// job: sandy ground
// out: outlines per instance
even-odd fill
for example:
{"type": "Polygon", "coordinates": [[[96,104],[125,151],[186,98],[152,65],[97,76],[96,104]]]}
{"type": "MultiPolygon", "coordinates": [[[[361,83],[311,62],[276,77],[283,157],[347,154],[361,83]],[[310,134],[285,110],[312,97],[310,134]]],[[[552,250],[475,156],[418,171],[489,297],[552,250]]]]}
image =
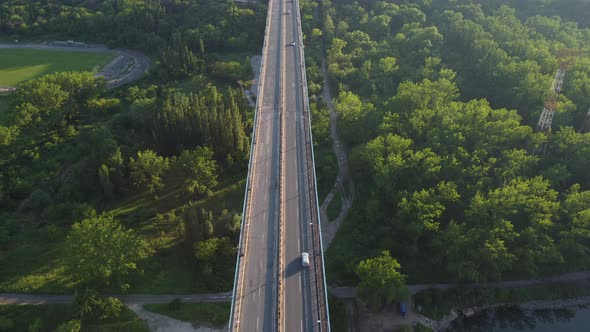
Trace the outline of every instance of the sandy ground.
{"type": "MultiPolygon", "coordinates": [[[[396,331],[403,326],[412,325],[416,322],[416,316],[413,310],[409,310],[405,317],[400,314],[397,304],[387,306],[382,310],[378,312],[371,312],[362,302],[357,300],[358,302],[358,330],[360,331],[383,332],[396,331]]],[[[413,306],[412,302],[408,302],[408,308],[412,308],[413,306]]]]}
{"type": "Polygon", "coordinates": [[[127,306],[138,315],[141,319],[145,320],[149,327],[150,331],[157,332],[166,332],[170,331],[179,332],[223,332],[227,329],[218,329],[207,327],[193,327],[191,323],[185,322],[163,315],[155,313],[145,310],[141,304],[132,304],[127,306]]]}

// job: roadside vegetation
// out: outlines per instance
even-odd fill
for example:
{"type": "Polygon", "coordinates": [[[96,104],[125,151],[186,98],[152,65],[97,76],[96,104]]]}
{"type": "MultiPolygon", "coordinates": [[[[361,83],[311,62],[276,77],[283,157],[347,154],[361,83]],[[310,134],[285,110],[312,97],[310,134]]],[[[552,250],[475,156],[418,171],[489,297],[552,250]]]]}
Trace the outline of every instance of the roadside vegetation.
{"type": "Polygon", "coordinates": [[[341,194],[340,192],[336,192],[332,200],[328,206],[326,210],[327,215],[330,221],[331,220],[332,221],[336,219],[339,215],[341,211],[342,205],[342,199],[341,194]]]}
{"type": "Polygon", "coordinates": [[[450,281],[483,282],[583,270],[590,267],[588,210],[590,182],[586,168],[590,138],[583,124],[590,105],[590,33],[586,20],[573,12],[571,5],[579,10],[590,9],[588,2],[554,1],[542,4],[530,1],[399,1],[323,2],[302,1],[303,28],[306,40],[307,68],[311,94],[319,98],[317,87],[319,62],[314,56],[325,45],[328,73],[338,115],[338,132],[350,150],[350,165],[357,191],[354,205],[326,255],[327,275],[331,283],[353,285],[364,281],[358,270],[359,263],[388,251],[401,266],[401,272],[410,283],[450,281]],[[554,100],[556,110],[551,133],[536,132],[536,125],[546,100],[554,100]],[[561,94],[550,97],[553,78],[560,65],[567,70],[561,94]]]}
{"type": "MultiPolygon", "coordinates": [[[[88,301],[102,307],[119,306],[103,294],[123,293],[189,293],[228,291],[232,288],[253,115],[238,85],[238,79],[247,83],[252,77],[249,56],[260,52],[267,6],[255,3],[241,5],[203,0],[187,2],[164,2],[148,0],[125,2],[110,0],[97,2],[75,1],[57,5],[35,0],[11,0],[0,3],[0,40],[81,40],[142,51],[154,61],[147,77],[132,85],[110,90],[89,72],[64,70],[87,70],[111,57],[106,55],[52,52],[45,54],[1,50],[0,54],[10,55],[11,63],[2,62],[0,77],[18,85],[18,93],[0,97],[0,292],[31,293],[68,293],[97,291],[88,301]],[[6,76],[1,70],[20,66],[24,69],[6,76]],[[28,70],[38,57],[44,57],[36,65],[47,67],[28,70]]],[[[114,310],[103,317],[116,320],[125,315],[114,310]]]]}
{"type": "Polygon", "coordinates": [[[76,315],[73,308],[68,305],[0,305],[0,330],[9,332],[32,331],[55,331],[64,332],[87,331],[99,332],[100,331],[139,332],[145,332],[149,331],[147,324],[142,320],[138,318],[134,312],[123,306],[120,313],[117,317],[80,319],[76,315]]]}
{"type": "Polygon", "coordinates": [[[328,295],[328,299],[330,314],[330,324],[331,330],[336,331],[348,331],[348,319],[346,315],[346,311],[345,304],[341,299],[328,295]]]}
{"type": "Polygon", "coordinates": [[[178,320],[184,321],[192,323],[194,327],[207,326],[221,327],[226,325],[229,320],[229,318],[231,303],[184,303],[178,300],[175,300],[167,304],[145,304],[144,308],[150,311],[172,317],[178,320]]]}

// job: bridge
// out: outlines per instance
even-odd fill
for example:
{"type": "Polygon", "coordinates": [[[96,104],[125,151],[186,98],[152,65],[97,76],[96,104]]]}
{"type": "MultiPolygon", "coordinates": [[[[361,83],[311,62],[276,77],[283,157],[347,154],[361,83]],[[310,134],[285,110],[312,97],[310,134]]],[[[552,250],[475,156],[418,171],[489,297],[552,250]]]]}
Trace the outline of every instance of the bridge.
{"type": "Polygon", "coordinates": [[[298,0],[269,0],[256,107],[238,253],[229,326],[229,331],[330,331],[318,202],[310,117],[299,6],[298,0]],[[309,252],[309,267],[302,266],[302,252],[309,252]]]}

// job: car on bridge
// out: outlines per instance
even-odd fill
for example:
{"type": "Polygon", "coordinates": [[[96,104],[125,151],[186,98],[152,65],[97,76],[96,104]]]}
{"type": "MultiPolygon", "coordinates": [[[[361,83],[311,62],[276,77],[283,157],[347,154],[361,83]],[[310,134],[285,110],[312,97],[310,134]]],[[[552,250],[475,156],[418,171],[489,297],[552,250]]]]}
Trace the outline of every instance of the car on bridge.
{"type": "Polygon", "coordinates": [[[309,254],[307,252],[303,252],[301,256],[301,260],[303,268],[304,267],[309,267],[309,254]]]}

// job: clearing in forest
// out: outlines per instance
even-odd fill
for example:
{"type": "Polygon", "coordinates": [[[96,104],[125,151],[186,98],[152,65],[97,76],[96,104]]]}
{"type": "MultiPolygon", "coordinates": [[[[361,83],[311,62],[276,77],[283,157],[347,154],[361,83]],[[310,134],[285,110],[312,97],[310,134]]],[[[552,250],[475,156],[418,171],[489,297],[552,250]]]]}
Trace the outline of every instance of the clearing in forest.
{"type": "Polygon", "coordinates": [[[80,52],[74,52],[47,50],[26,49],[0,49],[0,87],[15,86],[24,81],[39,77],[54,72],[91,70],[96,66],[102,67],[110,62],[115,56],[114,54],[104,53],[80,52]]]}

